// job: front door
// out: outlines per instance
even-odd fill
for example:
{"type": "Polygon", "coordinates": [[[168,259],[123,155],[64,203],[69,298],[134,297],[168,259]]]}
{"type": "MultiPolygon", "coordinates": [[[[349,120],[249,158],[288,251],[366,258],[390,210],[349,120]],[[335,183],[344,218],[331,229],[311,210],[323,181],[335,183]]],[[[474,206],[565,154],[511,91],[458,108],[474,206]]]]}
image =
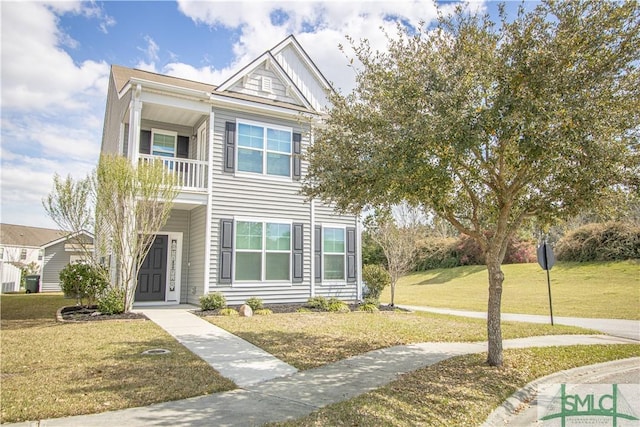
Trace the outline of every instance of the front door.
{"type": "Polygon", "coordinates": [[[139,302],[148,301],[165,301],[167,260],[168,236],[164,235],[157,235],[140,269],[138,276],[138,283],[135,295],[135,301],[139,302]]]}

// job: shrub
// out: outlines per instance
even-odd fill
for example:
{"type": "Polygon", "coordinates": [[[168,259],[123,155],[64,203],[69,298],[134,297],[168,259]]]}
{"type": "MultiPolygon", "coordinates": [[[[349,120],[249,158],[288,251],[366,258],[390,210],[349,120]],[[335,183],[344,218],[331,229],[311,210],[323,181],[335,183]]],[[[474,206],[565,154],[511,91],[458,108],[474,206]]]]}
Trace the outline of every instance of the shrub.
{"type": "Polygon", "coordinates": [[[222,308],[226,306],[226,299],[222,293],[218,292],[214,292],[201,296],[200,299],[201,310],[205,311],[210,310],[214,310],[222,308]]]}
{"type": "Polygon", "coordinates": [[[254,313],[258,310],[262,309],[263,307],[263,300],[257,297],[251,297],[244,303],[247,305],[251,307],[251,308],[254,313]]]}
{"type": "Polygon", "coordinates": [[[123,313],[125,308],[124,305],[125,293],[123,289],[119,289],[114,287],[110,287],[100,296],[97,302],[97,308],[99,312],[110,315],[123,313]]]}
{"type": "Polygon", "coordinates": [[[367,265],[363,267],[362,276],[366,286],[364,290],[364,294],[365,298],[372,298],[379,299],[383,289],[391,283],[391,278],[388,272],[380,265],[367,265]]]}
{"type": "Polygon", "coordinates": [[[576,229],[562,237],[558,242],[555,249],[557,259],[563,261],[587,262],[592,261],[610,261],[632,259],[640,259],[640,227],[632,224],[616,222],[589,224],[576,229]]]}
{"type": "Polygon", "coordinates": [[[273,314],[272,310],[263,308],[262,309],[258,309],[254,311],[254,315],[269,315],[273,314]]]}
{"type": "Polygon", "coordinates": [[[238,316],[239,314],[235,309],[227,307],[228,308],[224,308],[219,311],[219,314],[223,316],[238,316]]]}
{"type": "Polygon", "coordinates": [[[457,255],[456,248],[457,242],[457,238],[428,238],[419,242],[419,247],[415,270],[422,271],[439,268],[452,268],[460,265],[457,255]]]}
{"type": "Polygon", "coordinates": [[[314,312],[309,308],[305,307],[301,307],[297,309],[296,312],[301,313],[309,313],[314,312]]]}
{"type": "Polygon", "coordinates": [[[107,289],[108,283],[106,279],[105,271],[100,267],[82,263],[71,263],[66,266],[60,271],[59,276],[62,290],[66,296],[76,298],[78,305],[82,304],[85,299],[88,305],[93,305],[98,297],[107,289]]]}
{"type": "Polygon", "coordinates": [[[358,307],[358,311],[361,311],[371,313],[378,312],[379,310],[377,302],[371,302],[370,300],[366,300],[358,307]]]}
{"type": "Polygon", "coordinates": [[[331,312],[342,313],[350,312],[349,306],[344,302],[336,298],[331,298],[328,300],[327,307],[327,311],[331,312]]]}
{"type": "Polygon", "coordinates": [[[327,311],[328,309],[328,303],[327,299],[321,296],[315,296],[317,297],[312,297],[308,299],[307,304],[306,302],[305,307],[312,309],[320,310],[323,311],[327,311]]]}

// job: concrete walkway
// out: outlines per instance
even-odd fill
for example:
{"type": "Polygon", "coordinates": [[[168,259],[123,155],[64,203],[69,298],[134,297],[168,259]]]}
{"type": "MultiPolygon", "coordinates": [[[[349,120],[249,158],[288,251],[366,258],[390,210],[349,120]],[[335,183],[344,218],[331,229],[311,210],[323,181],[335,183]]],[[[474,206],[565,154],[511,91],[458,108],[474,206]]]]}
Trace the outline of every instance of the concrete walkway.
{"type": "Polygon", "coordinates": [[[161,327],[192,352],[207,362],[223,376],[232,380],[240,387],[248,386],[295,373],[298,370],[261,349],[251,344],[191,313],[196,308],[188,305],[173,306],[148,308],[141,308],[134,310],[143,313],[152,321],[161,327]]]}
{"type": "MultiPolygon", "coordinates": [[[[560,317],[554,316],[554,324],[573,326],[596,330],[609,335],[631,339],[640,341],[640,321],[634,320],[610,319],[588,318],[560,317]]],[[[420,311],[460,316],[465,317],[478,318],[487,319],[487,313],[483,312],[460,310],[420,306],[402,305],[397,305],[399,307],[414,311],[420,311]]],[[[533,323],[550,324],[550,316],[502,313],[501,318],[504,321],[515,321],[533,323]]]]}
{"type": "MultiPolygon", "coordinates": [[[[373,351],[318,368],[248,385],[233,391],[143,407],[108,412],[92,415],[43,420],[35,424],[23,423],[19,425],[103,427],[117,425],[138,426],[258,426],[266,423],[300,418],[324,406],[346,400],[389,383],[401,374],[421,368],[455,356],[486,351],[487,343],[426,343],[394,347],[373,351]]],[[[635,341],[620,338],[596,335],[570,335],[533,337],[504,341],[504,348],[631,343],[635,341]]],[[[195,335],[192,331],[181,333],[188,336],[195,335]]],[[[200,347],[214,349],[215,344],[200,347]]],[[[195,316],[184,311],[185,316],[195,316]]],[[[198,355],[198,345],[193,345],[198,355]]],[[[158,317],[151,313],[150,319],[158,317]]],[[[242,369],[240,364],[233,369],[242,369]]],[[[225,339],[226,344],[234,340],[225,339]]],[[[144,309],[145,315],[150,310],[144,309]]]]}

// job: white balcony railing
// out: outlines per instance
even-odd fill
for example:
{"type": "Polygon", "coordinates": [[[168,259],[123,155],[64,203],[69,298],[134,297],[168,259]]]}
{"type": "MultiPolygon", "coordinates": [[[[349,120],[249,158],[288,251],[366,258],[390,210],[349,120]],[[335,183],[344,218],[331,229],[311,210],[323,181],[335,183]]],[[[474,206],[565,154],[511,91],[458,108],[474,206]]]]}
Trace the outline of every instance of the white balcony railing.
{"type": "Polygon", "coordinates": [[[139,157],[141,163],[150,163],[154,161],[162,161],[164,168],[177,179],[177,186],[180,190],[206,192],[208,179],[208,166],[206,161],[177,158],[172,158],[148,155],[140,154],[139,157]]]}

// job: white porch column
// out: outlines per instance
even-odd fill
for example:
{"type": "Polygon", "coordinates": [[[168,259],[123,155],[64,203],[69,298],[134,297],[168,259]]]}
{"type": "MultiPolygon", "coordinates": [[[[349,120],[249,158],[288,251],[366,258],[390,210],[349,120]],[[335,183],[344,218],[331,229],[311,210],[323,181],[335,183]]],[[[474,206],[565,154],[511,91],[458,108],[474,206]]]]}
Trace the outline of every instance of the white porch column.
{"type": "Polygon", "coordinates": [[[208,195],[207,200],[205,232],[205,258],[204,266],[205,270],[204,275],[204,280],[202,293],[203,295],[208,293],[209,284],[213,278],[215,282],[215,278],[210,277],[211,242],[212,217],[211,219],[212,211],[213,175],[213,160],[214,138],[214,123],[215,115],[213,111],[213,106],[209,114],[208,138],[207,149],[208,173],[207,191],[208,195]]]}
{"type": "Polygon", "coordinates": [[[128,139],[128,157],[134,165],[138,165],[140,140],[142,106],[141,95],[142,88],[139,83],[133,90],[132,97],[130,104],[129,132],[128,139]]]}

